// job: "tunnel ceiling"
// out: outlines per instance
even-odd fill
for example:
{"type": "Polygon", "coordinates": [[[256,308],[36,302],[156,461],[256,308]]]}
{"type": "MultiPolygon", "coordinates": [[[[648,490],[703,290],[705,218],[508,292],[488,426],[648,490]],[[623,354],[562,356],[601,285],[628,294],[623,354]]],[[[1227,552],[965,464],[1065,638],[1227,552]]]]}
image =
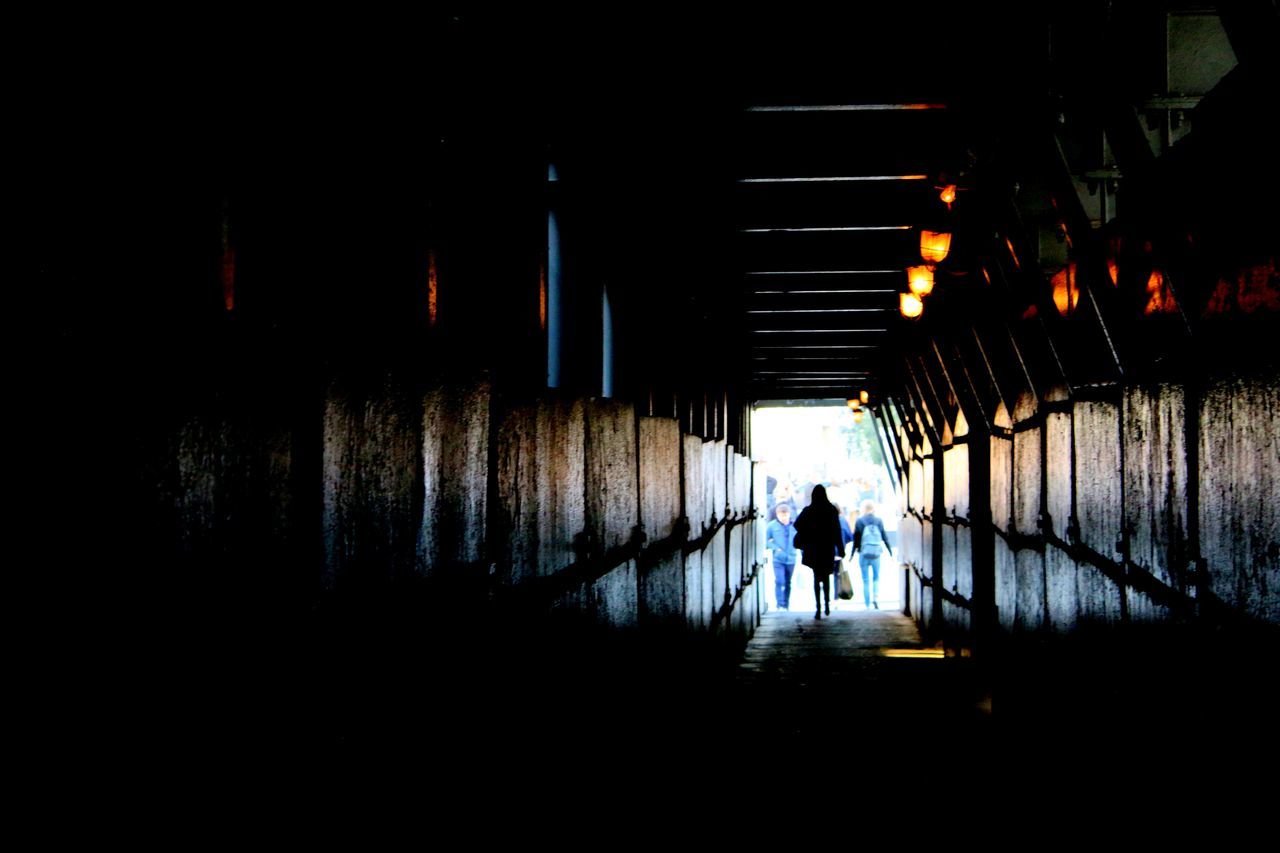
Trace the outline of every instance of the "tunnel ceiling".
{"type": "Polygon", "coordinates": [[[897,304],[908,266],[919,264],[920,228],[952,231],[973,190],[980,158],[990,155],[1000,116],[1024,104],[1033,65],[1022,57],[1035,41],[1036,26],[1032,21],[977,21],[955,11],[934,11],[925,27],[907,15],[879,14],[825,34],[827,41],[808,55],[801,49],[749,76],[731,139],[737,154],[731,210],[735,260],[746,307],[743,322],[752,399],[846,398],[861,389],[873,389],[903,327],[897,304]],[[950,183],[962,187],[953,211],[940,198],[940,190],[950,183]]]}
{"type": "Polygon", "coordinates": [[[747,306],[744,325],[750,354],[753,397],[842,397],[870,383],[897,317],[898,295],[906,267],[918,262],[918,228],[946,213],[935,184],[964,164],[964,146],[957,134],[954,112],[943,102],[876,103],[852,100],[837,104],[757,104],[746,107],[742,117],[743,151],[735,192],[736,245],[747,306]]]}

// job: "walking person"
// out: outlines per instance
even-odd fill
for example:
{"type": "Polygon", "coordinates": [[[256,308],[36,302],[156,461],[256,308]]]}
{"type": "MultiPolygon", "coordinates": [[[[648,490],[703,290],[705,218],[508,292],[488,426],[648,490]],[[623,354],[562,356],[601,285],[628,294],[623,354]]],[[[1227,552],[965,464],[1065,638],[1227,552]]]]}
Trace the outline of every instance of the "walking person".
{"type": "Polygon", "coordinates": [[[854,533],[854,550],[858,555],[860,569],[863,583],[864,603],[867,609],[879,609],[878,598],[879,564],[882,552],[887,549],[892,557],[892,551],[889,545],[882,520],[874,514],[875,504],[869,500],[863,503],[863,514],[856,522],[854,533]]]}
{"type": "Polygon", "coordinates": [[[768,523],[766,530],[766,546],[772,552],[775,583],[776,601],[780,610],[788,610],[792,579],[795,570],[796,554],[795,540],[796,528],[791,522],[791,506],[787,503],[781,503],[776,506],[776,518],[768,523]]]}
{"type": "Polygon", "coordinates": [[[813,489],[809,506],[802,511],[795,522],[798,537],[797,546],[801,550],[803,563],[814,572],[815,619],[821,619],[825,610],[826,615],[830,616],[830,579],[838,564],[839,555],[844,547],[837,509],[827,498],[825,487],[817,484],[813,489]]]}

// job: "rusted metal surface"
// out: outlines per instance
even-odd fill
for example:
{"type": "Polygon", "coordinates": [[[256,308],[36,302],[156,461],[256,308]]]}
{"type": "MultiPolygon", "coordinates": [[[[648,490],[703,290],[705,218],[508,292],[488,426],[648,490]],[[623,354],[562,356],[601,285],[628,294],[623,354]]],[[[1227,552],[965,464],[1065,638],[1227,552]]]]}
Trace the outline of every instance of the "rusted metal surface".
{"type": "MultiPolygon", "coordinates": [[[[456,557],[463,543],[440,535],[436,517],[416,515],[419,482],[416,471],[421,457],[422,425],[420,404],[388,382],[368,389],[333,385],[328,391],[324,412],[324,581],[329,587],[354,574],[375,578],[390,579],[414,564],[413,555],[421,527],[427,549],[422,553],[427,570],[444,557],[456,557]]],[[[449,505],[456,517],[459,508],[441,485],[441,464],[429,469],[428,497],[435,506],[449,505]]],[[[448,428],[439,422],[431,422],[434,432],[428,443],[439,449],[448,428]]]]}
{"type": "Polygon", "coordinates": [[[1080,527],[1080,540],[1090,549],[1108,560],[1121,561],[1122,486],[1121,451],[1118,406],[1107,402],[1078,401],[1074,407],[1074,434],[1076,469],[1076,504],[1080,527]]]}
{"type": "Polygon", "coordinates": [[[1200,548],[1212,595],[1251,616],[1274,623],[1280,621],[1280,504],[1275,485],[1280,482],[1280,381],[1274,377],[1217,381],[1206,386],[1199,418],[1199,514],[1200,548]]]}
{"type": "Polygon", "coordinates": [[[597,399],[586,403],[586,472],[585,476],[587,525],[593,544],[602,553],[622,546],[631,540],[638,518],[635,418],[632,408],[616,401],[597,399]]]}
{"type": "Polygon", "coordinates": [[[671,535],[677,518],[681,515],[680,500],[680,434],[678,422],[672,418],[641,417],[638,424],[640,449],[639,466],[641,505],[641,522],[650,541],[664,539],[671,535]]]}
{"type": "Polygon", "coordinates": [[[483,558],[486,548],[487,500],[490,402],[490,387],[486,381],[460,385],[445,385],[430,391],[423,400],[421,433],[424,494],[420,558],[427,571],[443,563],[475,563],[483,558]]]}
{"type": "MultiPolygon", "coordinates": [[[[1180,385],[1163,384],[1127,389],[1124,400],[1125,522],[1129,536],[1129,560],[1171,589],[1182,589],[1180,578],[1189,557],[1187,543],[1187,476],[1185,395],[1180,385]]],[[[1130,614],[1152,619],[1153,614],[1142,608],[1130,614]]]]}

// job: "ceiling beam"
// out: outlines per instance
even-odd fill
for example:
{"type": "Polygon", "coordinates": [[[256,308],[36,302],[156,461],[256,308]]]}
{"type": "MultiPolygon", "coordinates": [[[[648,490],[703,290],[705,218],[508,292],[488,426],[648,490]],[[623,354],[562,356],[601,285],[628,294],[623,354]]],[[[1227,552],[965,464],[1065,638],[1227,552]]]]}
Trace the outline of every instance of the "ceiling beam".
{"type": "Polygon", "coordinates": [[[942,110],[948,109],[947,104],[937,103],[898,103],[894,104],[818,104],[796,105],[759,105],[746,107],[745,112],[752,113],[805,112],[876,112],[899,111],[942,110]]]}

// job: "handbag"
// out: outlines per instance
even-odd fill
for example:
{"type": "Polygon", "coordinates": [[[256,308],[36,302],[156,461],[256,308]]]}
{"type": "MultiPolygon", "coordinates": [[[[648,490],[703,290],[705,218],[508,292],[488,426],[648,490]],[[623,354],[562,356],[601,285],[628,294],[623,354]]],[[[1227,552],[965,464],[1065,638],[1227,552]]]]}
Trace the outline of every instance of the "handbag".
{"type": "Polygon", "coordinates": [[[841,568],[838,581],[838,598],[842,600],[851,600],[853,597],[853,587],[850,574],[847,568],[841,568]]]}

